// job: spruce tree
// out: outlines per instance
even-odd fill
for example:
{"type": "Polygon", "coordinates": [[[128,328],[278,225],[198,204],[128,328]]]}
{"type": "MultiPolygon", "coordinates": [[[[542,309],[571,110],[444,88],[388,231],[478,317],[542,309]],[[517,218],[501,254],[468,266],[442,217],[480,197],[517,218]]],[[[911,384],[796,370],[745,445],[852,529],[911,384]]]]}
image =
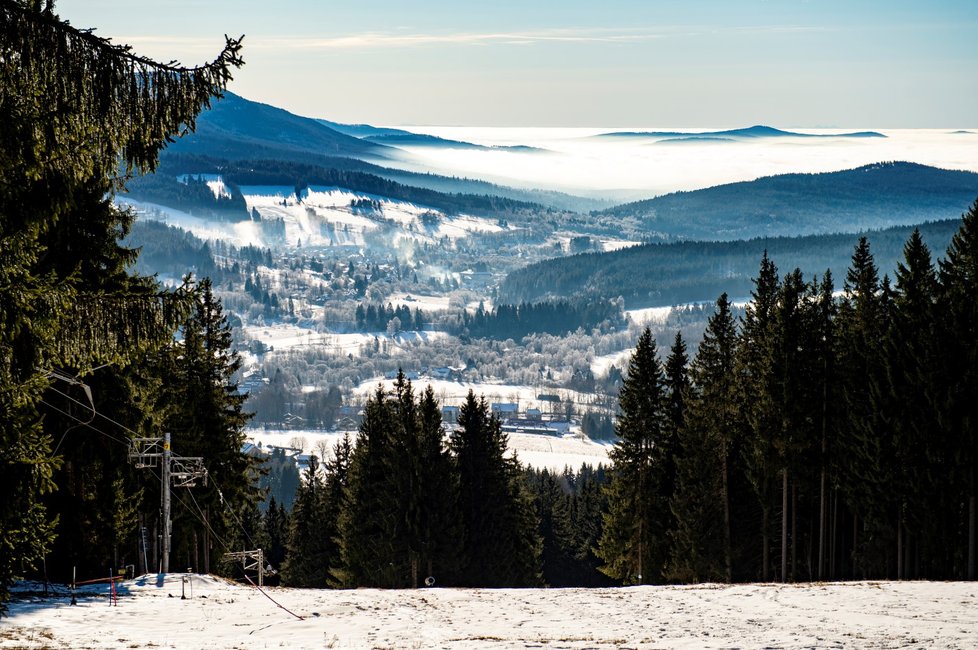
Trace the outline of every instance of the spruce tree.
{"type": "Polygon", "coordinates": [[[605,516],[603,533],[596,553],[605,562],[601,570],[611,577],[629,584],[648,584],[662,581],[669,550],[668,527],[669,518],[661,515],[669,506],[668,496],[663,494],[664,470],[669,464],[667,405],[662,367],[657,356],[655,342],[648,327],[639,339],[619,395],[620,414],[615,428],[619,439],[609,454],[612,461],[611,482],[607,488],[608,510],[605,516]]]}
{"type": "Polygon", "coordinates": [[[349,476],[339,520],[341,563],[333,572],[340,585],[348,587],[406,587],[410,577],[410,559],[404,549],[402,495],[391,490],[393,476],[389,473],[392,466],[393,432],[398,425],[395,407],[381,386],[364,406],[364,414],[350,459],[349,476]],[[396,535],[400,525],[402,535],[396,535]]]}
{"type": "Polygon", "coordinates": [[[180,301],[141,286],[107,286],[98,276],[116,277],[129,258],[125,251],[105,245],[122,234],[127,219],[106,204],[106,190],[120,186],[119,162],[130,172],[153,169],[159,150],[171,136],[193,129],[196,115],[228,84],[232,67],[240,66],[240,41],[230,41],[214,63],[196,69],[157,63],[57,19],[51,3],[9,1],[0,6],[0,186],[0,440],[0,491],[5,495],[0,510],[0,603],[6,598],[9,581],[44,555],[52,540],[52,524],[40,499],[54,488],[53,473],[60,463],[40,420],[37,406],[53,370],[60,369],[69,377],[110,361],[123,366],[170,339],[182,313],[180,301]]]}
{"type": "Polygon", "coordinates": [[[978,514],[976,510],[978,443],[976,438],[978,399],[978,199],[963,216],[961,228],[954,236],[940,265],[942,315],[946,318],[948,330],[942,339],[945,345],[943,357],[947,376],[944,393],[944,425],[950,438],[952,451],[949,457],[952,463],[955,489],[964,514],[960,521],[961,536],[956,555],[961,560],[958,575],[976,580],[978,514]]]}
{"type": "Polygon", "coordinates": [[[770,543],[773,533],[773,514],[776,510],[774,483],[776,479],[777,464],[775,439],[782,423],[777,407],[778,392],[773,382],[775,349],[774,324],[779,284],[777,268],[765,250],[746,311],[738,348],[737,374],[738,399],[745,429],[745,440],[741,450],[746,474],[756,497],[757,508],[760,512],[759,540],[754,545],[754,552],[746,551],[748,555],[760,556],[760,570],[753,572],[755,577],[767,582],[771,571],[770,543]]]}
{"type": "Polygon", "coordinates": [[[286,557],[282,569],[282,580],[287,586],[322,588],[326,587],[330,578],[330,567],[334,559],[331,555],[334,546],[329,534],[327,515],[328,502],[318,458],[312,456],[307,470],[300,485],[289,521],[286,557]]]}
{"type": "Polygon", "coordinates": [[[479,399],[470,391],[460,410],[457,429],[451,435],[450,442],[459,482],[459,509],[462,528],[462,562],[456,584],[473,587],[534,586],[541,582],[540,541],[533,504],[519,462],[505,455],[507,439],[498,419],[491,413],[484,398],[479,399]]]}
{"type": "Polygon", "coordinates": [[[688,397],[688,415],[680,431],[680,448],[678,461],[678,485],[671,504],[677,524],[671,535],[672,551],[667,575],[670,579],[685,582],[732,580],[732,563],[730,477],[735,458],[733,437],[737,423],[737,405],[735,368],[737,335],[727,295],[722,294],[708,323],[691,368],[692,387],[688,397]]]}
{"type": "Polygon", "coordinates": [[[940,434],[940,401],[935,399],[943,380],[943,365],[939,355],[936,305],[939,297],[938,279],[929,250],[916,228],[904,246],[904,259],[897,266],[893,313],[883,345],[884,372],[880,389],[874,392],[875,407],[882,415],[887,427],[891,432],[887,460],[893,464],[892,492],[896,508],[896,576],[909,579],[911,564],[909,550],[912,542],[918,552],[923,545],[925,574],[935,575],[930,563],[941,556],[945,541],[940,533],[943,523],[939,515],[944,509],[941,498],[950,488],[941,465],[947,449],[946,437],[940,434]]]}
{"type": "Polygon", "coordinates": [[[840,429],[836,444],[839,452],[835,457],[840,488],[851,515],[850,539],[845,540],[852,560],[848,574],[854,577],[879,569],[888,547],[884,530],[893,517],[886,515],[890,498],[886,486],[883,443],[882,413],[875,409],[872,392],[880,385],[883,372],[882,359],[882,343],[885,332],[884,291],[868,241],[864,236],[856,245],[847,274],[838,317],[840,388],[846,417],[839,425],[840,429]]]}
{"type": "Polygon", "coordinates": [[[458,540],[461,534],[457,504],[458,494],[458,481],[443,433],[442,418],[433,390],[429,384],[418,402],[418,437],[419,460],[418,501],[419,505],[418,526],[418,541],[419,565],[425,576],[438,580],[442,574],[448,579],[458,570],[459,554],[458,540]]]}

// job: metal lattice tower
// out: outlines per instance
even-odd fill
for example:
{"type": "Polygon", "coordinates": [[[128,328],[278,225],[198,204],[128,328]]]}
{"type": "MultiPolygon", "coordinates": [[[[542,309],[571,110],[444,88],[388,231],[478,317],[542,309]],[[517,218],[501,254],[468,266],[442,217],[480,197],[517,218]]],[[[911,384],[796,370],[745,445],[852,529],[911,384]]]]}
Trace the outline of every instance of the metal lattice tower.
{"type": "Polygon", "coordinates": [[[208,474],[201,457],[184,457],[174,455],[171,450],[170,433],[165,431],[163,438],[132,438],[128,456],[137,468],[151,468],[162,467],[161,492],[163,527],[162,540],[162,573],[168,573],[171,529],[170,506],[170,489],[176,487],[194,487],[200,480],[206,487],[208,474]]]}

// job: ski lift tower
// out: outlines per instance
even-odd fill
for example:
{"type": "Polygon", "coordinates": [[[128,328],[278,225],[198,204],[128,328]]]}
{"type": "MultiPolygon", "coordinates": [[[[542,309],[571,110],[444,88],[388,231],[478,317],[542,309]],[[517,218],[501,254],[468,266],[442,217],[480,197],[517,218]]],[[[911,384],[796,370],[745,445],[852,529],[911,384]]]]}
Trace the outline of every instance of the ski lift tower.
{"type": "Polygon", "coordinates": [[[205,487],[207,483],[207,471],[203,464],[203,457],[185,457],[177,456],[172,453],[170,432],[166,431],[163,438],[132,438],[128,456],[137,468],[162,468],[161,485],[162,517],[163,521],[162,544],[162,574],[168,574],[171,530],[170,505],[170,488],[175,487],[194,487],[200,480],[205,487]]]}

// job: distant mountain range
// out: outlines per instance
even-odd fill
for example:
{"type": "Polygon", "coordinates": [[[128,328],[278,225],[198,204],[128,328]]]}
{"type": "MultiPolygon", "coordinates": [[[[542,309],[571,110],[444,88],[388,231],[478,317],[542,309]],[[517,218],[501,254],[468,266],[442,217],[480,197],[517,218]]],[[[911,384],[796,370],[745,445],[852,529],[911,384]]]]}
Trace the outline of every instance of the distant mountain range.
{"type": "Polygon", "coordinates": [[[377,159],[386,159],[392,151],[379,144],[367,141],[339,132],[313,119],[298,116],[276,107],[247,100],[228,91],[223,98],[215,101],[210,109],[200,114],[195,132],[177,140],[166,149],[167,153],[188,153],[234,160],[250,158],[274,158],[310,162],[330,156],[377,159]]]}
{"type": "Polygon", "coordinates": [[[649,132],[612,132],[600,134],[594,137],[660,138],[687,141],[718,140],[731,140],[792,137],[797,138],[885,138],[886,136],[878,132],[870,131],[830,134],[815,134],[791,132],[763,125],[757,125],[750,127],[737,129],[706,132],[655,131],[649,132]]]}
{"type": "Polygon", "coordinates": [[[846,171],[814,174],[785,174],[687,192],[680,192],[618,206],[592,214],[628,226],[631,231],[646,232],[661,239],[714,240],[728,241],[763,236],[790,236],[802,234],[852,232],[958,217],[978,195],[978,173],[940,169],[913,163],[895,162],[869,165],[846,171]]]}

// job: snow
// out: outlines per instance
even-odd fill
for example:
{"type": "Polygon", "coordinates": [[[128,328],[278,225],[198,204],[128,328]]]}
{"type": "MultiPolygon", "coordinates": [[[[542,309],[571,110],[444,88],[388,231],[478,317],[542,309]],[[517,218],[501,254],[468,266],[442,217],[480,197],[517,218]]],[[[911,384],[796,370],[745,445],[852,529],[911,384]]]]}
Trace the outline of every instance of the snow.
{"type": "Polygon", "coordinates": [[[321,332],[284,323],[283,324],[246,326],[241,330],[247,339],[259,341],[278,352],[295,348],[313,346],[328,353],[359,356],[362,346],[373,344],[374,339],[391,341],[393,345],[409,344],[447,337],[448,333],[433,331],[403,331],[391,339],[385,332],[357,333],[337,333],[325,331],[321,332]]]}
{"type": "Polygon", "coordinates": [[[630,359],[634,352],[634,348],[627,349],[600,356],[594,358],[591,364],[592,373],[597,377],[602,377],[607,375],[612,366],[616,366],[621,370],[627,368],[630,359]]]}
{"type": "Polygon", "coordinates": [[[625,311],[626,316],[633,322],[637,324],[665,324],[674,307],[659,307],[629,310],[625,311]]]}
{"type": "Polygon", "coordinates": [[[446,311],[450,310],[450,296],[432,296],[416,294],[395,293],[390,296],[386,302],[391,303],[395,308],[403,306],[406,306],[412,310],[419,309],[423,312],[428,313],[446,311]]]}
{"type": "MultiPolygon", "coordinates": [[[[484,396],[487,402],[506,402],[517,403],[520,409],[537,408],[546,413],[550,412],[552,404],[548,401],[538,400],[536,396],[542,393],[558,395],[563,401],[570,400],[576,404],[587,405],[592,395],[565,389],[556,389],[489,382],[460,382],[422,377],[412,382],[415,394],[421,394],[430,384],[436,398],[442,406],[461,405],[465,400],[470,389],[478,397],[484,396]]],[[[365,397],[374,392],[378,384],[383,384],[387,391],[393,390],[394,380],[377,377],[363,382],[355,389],[355,393],[365,397]]],[[[403,368],[406,373],[416,369],[403,368]]]]}
{"type": "Polygon", "coordinates": [[[376,648],[731,648],[893,648],[897,647],[978,648],[978,583],[877,582],[782,585],[767,584],[670,586],[591,589],[528,589],[308,590],[243,586],[205,575],[167,574],[164,579],[152,574],[120,583],[118,606],[110,606],[104,585],[87,589],[71,607],[65,595],[49,599],[27,598],[11,603],[9,618],[0,619],[0,648],[89,648],[94,650],[154,648],[160,650],[376,648]]]}
{"type": "MultiPolygon", "coordinates": [[[[515,454],[521,464],[539,469],[547,469],[561,473],[566,466],[576,471],[585,463],[590,465],[609,464],[608,454],[612,446],[595,442],[579,434],[572,434],[562,437],[520,433],[510,433],[507,452],[511,456],[515,454]]],[[[268,430],[251,428],[244,431],[247,439],[266,450],[270,447],[293,447],[293,442],[301,441],[303,453],[313,453],[324,444],[331,451],[344,435],[343,431],[302,430],[268,430]]],[[[350,431],[351,438],[355,443],[356,431],[350,431]]]]}

